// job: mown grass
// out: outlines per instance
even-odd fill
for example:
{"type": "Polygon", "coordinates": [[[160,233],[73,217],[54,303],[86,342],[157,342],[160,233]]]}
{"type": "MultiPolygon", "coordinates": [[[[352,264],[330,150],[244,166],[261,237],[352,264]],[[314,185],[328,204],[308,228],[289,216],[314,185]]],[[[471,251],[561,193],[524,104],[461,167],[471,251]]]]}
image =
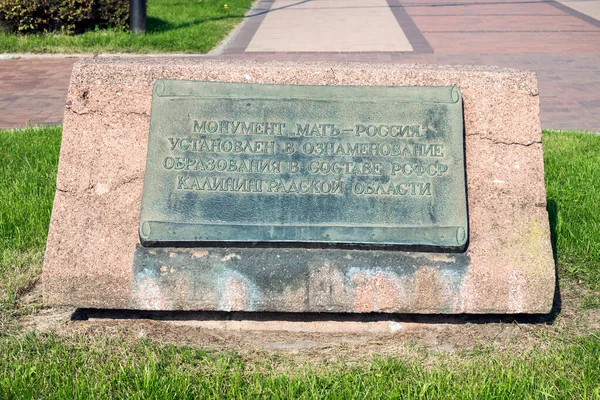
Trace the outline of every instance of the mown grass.
{"type": "MultiPolygon", "coordinates": [[[[549,215],[553,232],[553,242],[559,267],[562,274],[574,280],[579,281],[596,290],[600,290],[600,135],[571,132],[564,133],[545,131],[543,136],[545,171],[549,215]]],[[[593,300],[588,300],[588,304],[594,304],[593,300]]]]}
{"type": "MultiPolygon", "coordinates": [[[[520,352],[487,351],[450,354],[423,351],[417,360],[386,356],[347,364],[343,361],[306,365],[288,365],[283,358],[264,358],[251,361],[234,352],[212,352],[187,346],[165,345],[149,341],[77,335],[35,334],[18,335],[5,331],[0,327],[0,398],[269,398],[454,398],[459,399],[520,398],[600,399],[600,338],[595,334],[570,333],[544,339],[544,345],[520,352]]],[[[17,296],[29,287],[38,274],[47,232],[52,201],[60,137],[60,127],[0,132],[0,255],[0,290],[5,320],[16,313],[17,296]]],[[[600,175],[600,136],[588,134],[544,132],[546,179],[553,237],[561,278],[583,283],[590,289],[598,289],[600,258],[597,247],[600,230],[600,215],[597,211],[600,175]]],[[[600,303],[598,293],[593,290],[582,301],[582,308],[596,308],[600,303]]]]}
{"type": "Polygon", "coordinates": [[[130,344],[117,339],[91,339],[81,336],[67,338],[50,335],[27,334],[19,339],[0,339],[0,346],[3,355],[0,359],[0,398],[58,398],[62,399],[149,398],[266,398],[311,399],[326,398],[337,399],[390,398],[451,399],[534,398],[586,399],[600,398],[600,338],[592,336],[578,338],[559,346],[536,349],[517,356],[509,353],[503,355],[467,357],[456,355],[440,355],[433,366],[427,367],[427,354],[423,360],[411,361],[388,357],[368,360],[349,366],[342,361],[326,364],[282,368],[276,360],[248,361],[234,353],[206,351],[186,346],[161,345],[145,340],[130,344]]]}
{"type": "Polygon", "coordinates": [[[18,311],[14,308],[18,296],[36,280],[41,268],[44,250],[54,195],[58,157],[61,139],[61,127],[50,127],[42,129],[33,128],[20,130],[0,131],[0,312],[0,330],[8,317],[18,311]]]}
{"type": "Polygon", "coordinates": [[[251,5],[252,0],[147,0],[147,31],[145,35],[133,35],[129,32],[111,29],[91,31],[78,35],[49,34],[21,35],[0,31],[0,53],[81,53],[122,52],[145,53],[167,52],[186,53],[206,53],[216,46],[241,20],[251,5]]]}

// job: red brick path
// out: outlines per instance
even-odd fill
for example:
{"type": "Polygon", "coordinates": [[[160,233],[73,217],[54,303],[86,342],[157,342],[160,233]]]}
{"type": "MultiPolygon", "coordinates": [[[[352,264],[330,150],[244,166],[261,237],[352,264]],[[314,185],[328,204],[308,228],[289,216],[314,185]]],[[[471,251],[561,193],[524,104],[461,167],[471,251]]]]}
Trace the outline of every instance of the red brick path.
{"type": "Polygon", "coordinates": [[[33,125],[44,124],[56,124],[62,122],[66,96],[72,66],[76,59],[72,58],[59,58],[55,59],[34,59],[0,60],[0,128],[7,128],[23,126],[29,124],[33,125]]]}
{"type": "MultiPolygon", "coordinates": [[[[543,127],[555,129],[580,129],[600,131],[600,22],[550,0],[386,0],[415,50],[409,53],[390,52],[338,53],[313,52],[309,53],[248,53],[244,51],[262,21],[273,5],[273,0],[262,0],[253,11],[245,24],[220,57],[263,60],[290,60],[316,61],[320,60],[452,64],[481,64],[534,70],[539,77],[543,127]]],[[[55,123],[61,120],[73,59],[0,60],[0,128],[42,123],[55,123]]]]}
{"type": "Polygon", "coordinates": [[[264,0],[256,8],[256,17],[250,17],[230,45],[226,48],[222,57],[261,60],[287,60],[320,61],[324,60],[413,63],[462,64],[496,65],[504,67],[533,70],[538,74],[542,112],[542,127],[554,129],[576,129],[600,131],[600,22],[551,0],[388,0],[389,5],[413,45],[415,52],[309,53],[254,53],[244,52],[245,47],[250,41],[260,21],[273,5],[271,0],[264,0]]]}

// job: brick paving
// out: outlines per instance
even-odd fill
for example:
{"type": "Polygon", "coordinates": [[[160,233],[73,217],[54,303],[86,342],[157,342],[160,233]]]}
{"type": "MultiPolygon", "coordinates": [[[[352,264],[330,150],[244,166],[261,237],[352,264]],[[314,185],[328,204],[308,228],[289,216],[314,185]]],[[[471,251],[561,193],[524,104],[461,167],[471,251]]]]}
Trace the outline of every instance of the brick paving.
{"type": "MultiPolygon", "coordinates": [[[[600,21],[596,20],[593,7],[575,9],[567,7],[570,1],[536,0],[391,0],[380,1],[338,0],[260,0],[249,13],[244,24],[219,57],[227,59],[313,61],[381,62],[494,65],[533,70],[539,77],[543,127],[555,129],[580,129],[600,131],[600,21]],[[288,29],[281,21],[291,21],[311,10],[320,15],[319,24],[327,24],[325,14],[332,18],[343,10],[344,24],[358,34],[363,31],[377,41],[375,30],[379,29],[376,23],[361,24],[368,8],[377,7],[368,15],[386,15],[385,21],[399,25],[380,29],[387,34],[386,41],[377,44],[378,51],[364,51],[364,36],[352,43],[343,29],[321,30],[322,47],[307,46],[318,51],[298,51],[304,33],[314,28],[311,21],[305,21],[305,31],[296,28],[303,25],[301,21],[294,22],[294,29],[288,29]],[[388,35],[394,35],[405,51],[384,51],[397,48],[388,35]],[[274,24],[278,24],[285,35],[279,33],[274,24]],[[278,51],[259,51],[271,47],[278,51]]],[[[22,126],[28,122],[32,124],[60,122],[73,59],[47,59],[0,60],[0,127],[22,126]]]]}
{"type": "Polygon", "coordinates": [[[72,66],[76,59],[72,58],[46,58],[42,59],[26,59],[0,60],[0,128],[11,128],[29,125],[52,124],[57,124],[62,122],[66,97],[72,66]]]}
{"type": "MultiPolygon", "coordinates": [[[[249,15],[247,22],[224,51],[222,57],[261,60],[323,61],[418,63],[496,65],[504,67],[534,70],[538,75],[540,90],[542,127],[554,129],[576,129],[600,131],[600,21],[578,11],[552,0],[386,0],[388,5],[412,46],[414,51],[398,52],[389,51],[365,52],[262,52],[248,51],[259,24],[267,21],[265,15],[279,13],[279,0],[262,0],[249,15]]],[[[356,23],[354,29],[375,29],[356,23]]],[[[360,11],[356,19],[360,21],[360,11]]]]}

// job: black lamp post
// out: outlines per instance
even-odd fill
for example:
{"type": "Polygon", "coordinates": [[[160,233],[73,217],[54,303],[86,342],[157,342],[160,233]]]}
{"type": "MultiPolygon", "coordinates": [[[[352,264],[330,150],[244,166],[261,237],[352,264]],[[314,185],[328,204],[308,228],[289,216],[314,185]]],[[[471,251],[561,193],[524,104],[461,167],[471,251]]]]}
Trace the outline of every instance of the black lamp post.
{"type": "Polygon", "coordinates": [[[146,0],[130,0],[130,29],[133,34],[141,34],[145,33],[146,27],[146,0]]]}

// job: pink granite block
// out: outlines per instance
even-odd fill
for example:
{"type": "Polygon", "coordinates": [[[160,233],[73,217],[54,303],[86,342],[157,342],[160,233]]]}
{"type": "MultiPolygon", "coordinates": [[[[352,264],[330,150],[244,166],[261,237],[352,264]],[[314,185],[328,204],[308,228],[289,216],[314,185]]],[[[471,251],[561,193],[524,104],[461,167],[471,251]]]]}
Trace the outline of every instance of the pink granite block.
{"type": "Polygon", "coordinates": [[[85,59],[74,65],[68,97],[55,200],[42,277],[47,304],[82,307],[175,310],[203,310],[379,312],[426,313],[549,313],[556,285],[546,204],[537,78],[533,72],[490,67],[368,64],[259,62],[146,58],[142,59],[85,59]],[[211,81],[317,85],[458,86],[463,95],[470,241],[465,254],[369,252],[361,251],[290,249],[275,250],[278,262],[260,254],[261,249],[194,249],[140,250],[138,228],[151,110],[152,86],[158,78],[211,81]],[[268,282],[268,277],[236,272],[229,267],[239,259],[264,260],[265,265],[256,265],[257,270],[279,270],[291,280],[286,284],[268,282]],[[143,250],[147,256],[160,251],[179,263],[189,263],[189,268],[176,268],[166,262],[151,274],[133,266],[143,250]],[[396,267],[383,268],[376,257],[387,257],[396,267]],[[286,260],[305,273],[299,275],[285,265],[286,260]],[[398,272],[410,263],[411,273],[398,272]]]}

